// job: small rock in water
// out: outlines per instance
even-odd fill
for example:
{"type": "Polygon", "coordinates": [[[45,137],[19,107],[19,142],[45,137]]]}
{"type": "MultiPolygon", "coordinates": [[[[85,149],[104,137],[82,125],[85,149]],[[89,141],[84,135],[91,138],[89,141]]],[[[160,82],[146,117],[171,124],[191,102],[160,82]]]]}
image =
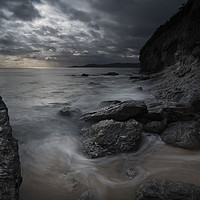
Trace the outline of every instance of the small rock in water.
{"type": "Polygon", "coordinates": [[[143,87],[137,87],[139,88],[135,88],[142,91],[143,89],[143,87]]]}
{"type": "Polygon", "coordinates": [[[136,200],[199,200],[200,198],[200,187],[194,186],[196,185],[186,183],[174,182],[166,180],[153,180],[155,181],[148,182],[140,186],[138,191],[137,192],[136,196],[136,200]]]}
{"type": "Polygon", "coordinates": [[[100,200],[99,195],[95,190],[89,190],[85,192],[80,196],[79,200],[100,200]]]}
{"type": "Polygon", "coordinates": [[[123,168],[120,175],[122,177],[120,178],[132,180],[133,179],[138,175],[138,169],[134,167],[128,167],[124,169],[123,168]]]}
{"type": "Polygon", "coordinates": [[[88,74],[83,73],[81,76],[84,77],[88,77],[90,75],[88,74]]]}
{"type": "Polygon", "coordinates": [[[94,125],[87,129],[83,129],[83,147],[87,154],[92,158],[105,157],[103,156],[109,155],[126,152],[135,151],[138,149],[141,137],[142,129],[143,131],[142,125],[137,122],[134,120],[130,120],[126,122],[119,122],[112,120],[104,120],[94,125]]]}
{"type": "Polygon", "coordinates": [[[193,150],[195,150],[200,149],[200,125],[198,122],[194,121],[187,121],[185,122],[181,121],[181,122],[172,123],[168,125],[168,127],[161,135],[161,139],[165,142],[174,146],[188,149],[193,150]]]}
{"type": "Polygon", "coordinates": [[[119,74],[115,72],[109,72],[102,75],[111,76],[118,76],[119,74]]]}

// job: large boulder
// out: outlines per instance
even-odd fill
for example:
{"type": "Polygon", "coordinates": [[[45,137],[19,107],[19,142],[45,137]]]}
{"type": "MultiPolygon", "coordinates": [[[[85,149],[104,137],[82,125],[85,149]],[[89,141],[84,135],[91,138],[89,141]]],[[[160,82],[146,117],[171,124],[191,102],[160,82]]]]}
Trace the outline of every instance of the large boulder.
{"type": "Polygon", "coordinates": [[[1,97],[0,98],[0,199],[3,200],[18,200],[19,198],[19,189],[21,182],[22,178],[21,177],[21,172],[19,159],[18,150],[18,143],[16,139],[12,137],[12,130],[9,122],[8,111],[8,110],[1,97]]]}
{"type": "Polygon", "coordinates": [[[161,139],[165,142],[174,146],[188,149],[193,150],[195,150],[200,149],[200,125],[198,122],[194,121],[189,121],[185,122],[182,121],[178,122],[169,124],[167,129],[161,134],[161,139]]]}
{"type": "Polygon", "coordinates": [[[128,120],[137,116],[148,112],[146,104],[142,101],[138,101],[130,100],[132,101],[127,101],[123,102],[115,103],[99,109],[93,112],[88,113],[83,115],[81,118],[83,120],[88,121],[97,122],[108,119],[112,119],[118,121],[124,121],[128,120]]]}
{"type": "Polygon", "coordinates": [[[136,200],[199,200],[200,198],[200,187],[194,186],[196,185],[186,183],[174,182],[166,180],[155,180],[155,181],[144,183],[146,184],[141,185],[136,195],[136,200]]]}
{"type": "Polygon", "coordinates": [[[112,120],[103,120],[87,129],[83,129],[83,147],[87,154],[92,158],[105,157],[103,156],[114,154],[126,152],[135,151],[137,150],[140,142],[142,130],[142,125],[137,122],[134,120],[130,120],[126,122],[119,122],[112,120]]]}

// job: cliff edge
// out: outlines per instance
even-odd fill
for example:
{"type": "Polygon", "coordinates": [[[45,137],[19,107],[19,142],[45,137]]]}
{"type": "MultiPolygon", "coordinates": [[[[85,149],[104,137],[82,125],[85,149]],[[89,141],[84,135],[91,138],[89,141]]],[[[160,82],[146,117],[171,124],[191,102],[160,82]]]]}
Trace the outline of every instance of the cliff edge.
{"type": "Polygon", "coordinates": [[[189,0],[186,5],[180,8],[178,13],[171,18],[168,22],[158,28],[153,35],[141,50],[140,54],[141,70],[142,73],[149,73],[152,78],[156,82],[155,95],[157,99],[167,102],[176,102],[186,104],[190,104],[200,114],[200,60],[200,0],[189,0]]]}
{"type": "Polygon", "coordinates": [[[189,0],[186,5],[180,8],[178,13],[175,15],[168,21],[163,25],[158,28],[153,35],[147,42],[140,52],[141,71],[146,73],[152,73],[157,72],[168,66],[174,65],[178,62],[183,62],[188,56],[192,56],[194,59],[198,59],[200,56],[200,0],[189,0]]]}
{"type": "Polygon", "coordinates": [[[22,180],[21,175],[20,163],[19,159],[18,150],[18,143],[16,139],[12,137],[12,130],[9,121],[8,110],[4,102],[3,102],[1,96],[0,98],[0,199],[3,200],[18,200],[19,198],[19,188],[22,180]]]}

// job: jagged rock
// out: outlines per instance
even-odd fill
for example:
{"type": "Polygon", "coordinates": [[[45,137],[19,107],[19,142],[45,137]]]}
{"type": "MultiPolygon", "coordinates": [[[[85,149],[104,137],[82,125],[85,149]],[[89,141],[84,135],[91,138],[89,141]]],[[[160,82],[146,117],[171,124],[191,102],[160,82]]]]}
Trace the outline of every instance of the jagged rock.
{"type": "Polygon", "coordinates": [[[163,111],[163,116],[165,116],[168,120],[168,122],[185,121],[188,121],[194,119],[195,115],[194,114],[194,109],[191,105],[183,104],[171,103],[171,104],[164,107],[162,113],[163,111]]]}
{"type": "Polygon", "coordinates": [[[200,125],[198,122],[194,121],[189,121],[185,122],[181,121],[182,122],[178,122],[170,124],[169,124],[167,129],[161,134],[161,139],[165,142],[174,146],[188,149],[193,150],[195,150],[200,149],[200,125]]]}
{"type": "Polygon", "coordinates": [[[135,151],[137,150],[140,142],[142,130],[142,125],[137,122],[134,120],[130,120],[126,122],[117,122],[113,120],[103,120],[87,129],[83,129],[83,145],[84,149],[88,155],[93,158],[104,157],[104,156],[113,154],[126,152],[135,151]]]}
{"type": "Polygon", "coordinates": [[[19,188],[22,180],[21,176],[21,172],[19,159],[18,150],[18,143],[16,139],[12,137],[12,130],[9,122],[8,111],[8,110],[1,97],[0,98],[0,199],[3,200],[18,200],[19,198],[19,188]]]}
{"type": "Polygon", "coordinates": [[[167,123],[167,119],[165,119],[161,121],[152,121],[146,124],[145,125],[144,127],[145,131],[154,133],[158,133],[159,134],[163,132],[166,128],[167,123]]]}
{"type": "Polygon", "coordinates": [[[58,112],[63,116],[72,117],[76,118],[80,117],[82,113],[81,113],[80,109],[76,108],[69,107],[65,107],[63,108],[58,112]]]}
{"type": "Polygon", "coordinates": [[[140,186],[138,191],[137,192],[136,196],[136,200],[199,200],[200,198],[200,187],[198,187],[192,184],[186,183],[174,182],[167,180],[153,180],[155,181],[148,182],[140,186]]]}
{"type": "Polygon", "coordinates": [[[85,192],[80,196],[79,200],[100,200],[99,194],[94,190],[89,190],[85,192]]]}
{"type": "Polygon", "coordinates": [[[143,114],[138,117],[137,120],[145,124],[149,123],[153,121],[162,121],[165,119],[167,119],[167,123],[170,123],[180,121],[189,121],[194,119],[195,117],[195,113],[194,109],[196,108],[190,104],[182,104],[174,102],[168,102],[168,103],[160,101],[149,104],[147,104],[148,113],[143,114]]]}
{"type": "Polygon", "coordinates": [[[116,103],[99,109],[93,112],[88,113],[83,115],[81,118],[82,120],[89,121],[98,122],[107,119],[113,119],[117,121],[124,121],[128,120],[137,116],[148,112],[147,109],[147,107],[143,101],[138,101],[130,100],[132,101],[127,101],[119,103],[116,103]]]}

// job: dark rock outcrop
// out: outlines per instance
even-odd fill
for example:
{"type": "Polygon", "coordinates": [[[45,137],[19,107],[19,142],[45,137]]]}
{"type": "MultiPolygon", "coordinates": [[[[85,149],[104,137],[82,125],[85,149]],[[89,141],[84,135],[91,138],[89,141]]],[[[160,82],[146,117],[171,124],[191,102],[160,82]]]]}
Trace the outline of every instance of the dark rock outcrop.
{"type": "Polygon", "coordinates": [[[172,124],[168,125],[168,127],[161,135],[161,139],[165,142],[174,146],[188,149],[193,150],[195,150],[200,149],[200,125],[198,122],[194,121],[189,121],[185,122],[179,121],[181,122],[171,123],[172,124]]]}
{"type": "Polygon", "coordinates": [[[19,198],[19,188],[22,180],[21,176],[21,172],[19,159],[18,150],[18,143],[16,139],[12,137],[12,130],[9,122],[8,111],[8,110],[1,97],[0,98],[0,199],[3,200],[18,200],[19,198]]]}
{"type": "MultiPolygon", "coordinates": [[[[151,73],[159,71],[163,68],[169,66],[173,65],[180,61],[186,66],[188,66],[183,63],[187,62],[187,57],[189,55],[195,58],[199,58],[200,56],[200,4],[200,0],[189,0],[187,4],[179,10],[179,12],[163,25],[159,27],[150,39],[141,50],[140,55],[140,59],[142,72],[149,72],[151,73]]],[[[181,67],[179,72],[177,73],[180,78],[190,71],[190,67],[181,67]]]]}
{"type": "Polygon", "coordinates": [[[166,180],[154,180],[156,181],[149,182],[142,185],[140,187],[138,191],[136,196],[136,200],[199,200],[200,198],[200,187],[194,186],[196,185],[186,183],[174,182],[166,180]]]}
{"type": "Polygon", "coordinates": [[[111,105],[101,108],[93,112],[88,113],[83,115],[81,118],[83,120],[88,121],[97,122],[108,119],[112,119],[118,121],[124,121],[128,120],[137,116],[148,112],[147,109],[147,107],[143,101],[138,101],[130,100],[132,101],[127,101],[119,103],[115,103],[111,105]]]}
{"type": "Polygon", "coordinates": [[[86,152],[90,157],[94,158],[103,157],[107,155],[111,155],[113,154],[133,151],[137,150],[140,142],[142,130],[142,128],[141,124],[140,124],[134,120],[130,120],[126,122],[117,122],[113,120],[103,120],[87,129],[83,129],[83,147],[86,152]]]}

